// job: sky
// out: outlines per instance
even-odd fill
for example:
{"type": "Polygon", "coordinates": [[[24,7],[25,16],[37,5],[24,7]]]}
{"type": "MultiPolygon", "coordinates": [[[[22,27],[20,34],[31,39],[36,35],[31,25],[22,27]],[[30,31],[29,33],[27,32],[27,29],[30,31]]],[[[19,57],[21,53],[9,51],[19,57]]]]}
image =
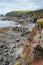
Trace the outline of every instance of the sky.
{"type": "Polygon", "coordinates": [[[6,14],[8,12],[16,10],[33,10],[42,9],[43,7],[43,0],[0,0],[0,14],[6,14]]]}

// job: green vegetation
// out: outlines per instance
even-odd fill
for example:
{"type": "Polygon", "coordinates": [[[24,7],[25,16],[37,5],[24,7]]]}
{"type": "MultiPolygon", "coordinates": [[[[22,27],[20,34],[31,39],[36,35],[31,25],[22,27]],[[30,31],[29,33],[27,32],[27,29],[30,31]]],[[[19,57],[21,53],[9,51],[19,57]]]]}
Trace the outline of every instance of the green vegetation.
{"type": "Polygon", "coordinates": [[[25,18],[30,17],[41,18],[43,18],[43,9],[40,9],[41,10],[28,11],[30,10],[25,10],[13,11],[6,14],[6,16],[13,16],[25,18]]]}
{"type": "Polygon", "coordinates": [[[31,11],[28,10],[22,10],[18,11],[13,11],[6,14],[6,16],[17,16],[21,17],[21,16],[25,15],[31,11]]]}
{"type": "Polygon", "coordinates": [[[38,19],[36,24],[39,29],[41,27],[42,29],[43,25],[43,18],[39,18],[41,19],[38,19]]]}

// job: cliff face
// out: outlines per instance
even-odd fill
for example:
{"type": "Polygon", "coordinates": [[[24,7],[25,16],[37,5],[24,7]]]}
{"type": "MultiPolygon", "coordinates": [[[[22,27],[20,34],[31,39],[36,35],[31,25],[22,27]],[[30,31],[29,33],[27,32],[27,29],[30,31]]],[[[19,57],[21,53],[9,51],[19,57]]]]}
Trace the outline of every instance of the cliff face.
{"type": "Polygon", "coordinates": [[[29,16],[33,17],[31,16],[38,18],[43,18],[43,9],[39,10],[33,11],[29,13],[28,12],[29,16]]]}
{"type": "Polygon", "coordinates": [[[41,18],[43,18],[43,9],[39,9],[41,10],[29,11],[13,11],[6,14],[6,16],[11,16],[14,17],[12,16],[21,17],[25,17],[23,18],[30,17],[41,18]]]}

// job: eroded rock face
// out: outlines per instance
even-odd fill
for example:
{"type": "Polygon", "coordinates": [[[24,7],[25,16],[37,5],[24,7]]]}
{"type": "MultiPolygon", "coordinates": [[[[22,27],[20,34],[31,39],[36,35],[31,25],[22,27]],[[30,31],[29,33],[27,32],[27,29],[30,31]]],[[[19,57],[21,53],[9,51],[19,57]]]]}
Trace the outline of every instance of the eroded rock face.
{"type": "Polygon", "coordinates": [[[13,65],[15,62],[17,57],[22,53],[22,48],[20,53],[19,51],[20,49],[18,48],[21,48],[24,43],[25,43],[26,39],[27,38],[23,37],[19,34],[17,35],[14,31],[10,30],[9,31],[4,33],[0,33],[0,65],[13,65]],[[19,41],[18,42],[18,40],[19,40],[19,41]]]}
{"type": "MultiPolygon", "coordinates": [[[[22,53],[22,44],[23,46],[26,41],[28,36],[29,35],[23,36],[21,36],[21,34],[16,32],[11,29],[12,30],[8,29],[10,30],[4,33],[0,33],[0,65],[14,65],[14,63],[18,60],[16,59],[20,58],[20,54],[22,53]],[[21,50],[21,51],[20,52],[20,50],[21,50]]],[[[42,38],[41,39],[43,42],[43,38],[42,34],[43,36],[43,31],[42,29],[41,36],[42,38]]],[[[37,40],[37,36],[36,35],[35,40],[37,40]]],[[[42,44],[42,46],[43,46],[43,45],[42,44]]]]}
{"type": "Polygon", "coordinates": [[[16,58],[16,52],[18,50],[13,48],[12,50],[10,47],[9,48],[7,44],[1,44],[0,47],[0,64],[3,65],[9,65],[11,62],[14,63],[16,58]],[[13,60],[14,60],[14,61],[13,62],[13,60]]]}

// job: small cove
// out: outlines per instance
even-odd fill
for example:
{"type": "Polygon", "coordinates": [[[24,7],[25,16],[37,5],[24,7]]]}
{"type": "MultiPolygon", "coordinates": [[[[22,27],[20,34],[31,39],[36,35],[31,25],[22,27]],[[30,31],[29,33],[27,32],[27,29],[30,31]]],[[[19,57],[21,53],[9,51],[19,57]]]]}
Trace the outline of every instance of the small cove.
{"type": "Polygon", "coordinates": [[[16,26],[20,27],[21,25],[16,23],[15,21],[6,21],[8,20],[4,21],[0,20],[0,28],[11,27],[16,27],[16,26]]]}

